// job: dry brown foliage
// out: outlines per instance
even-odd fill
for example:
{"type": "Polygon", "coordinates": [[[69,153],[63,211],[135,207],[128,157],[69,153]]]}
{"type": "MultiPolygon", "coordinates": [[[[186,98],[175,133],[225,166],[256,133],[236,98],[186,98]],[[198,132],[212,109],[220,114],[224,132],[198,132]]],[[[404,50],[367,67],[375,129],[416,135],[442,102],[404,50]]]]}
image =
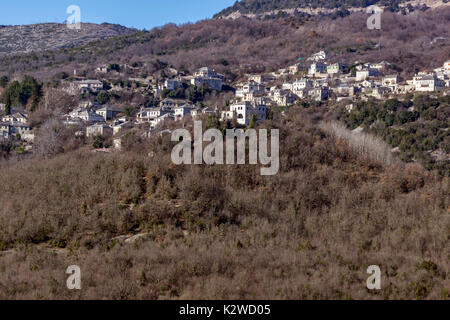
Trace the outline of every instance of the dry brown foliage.
{"type": "Polygon", "coordinates": [[[320,129],[305,112],[294,110],[285,119],[269,121],[264,126],[281,128],[281,168],[278,176],[260,177],[257,166],[174,166],[170,159],[170,135],[156,135],[137,150],[106,154],[78,151],[57,156],[48,160],[30,159],[0,171],[0,282],[0,298],[11,299],[179,299],[351,299],[448,299],[449,181],[415,166],[387,166],[359,155],[320,129]],[[66,289],[66,267],[73,264],[80,265],[82,272],[82,291],[73,292],[66,289]],[[366,289],[367,267],[374,264],[382,268],[382,290],[374,292],[366,289]],[[134,243],[127,243],[117,236],[130,236],[144,233],[143,238],[134,243]]]}

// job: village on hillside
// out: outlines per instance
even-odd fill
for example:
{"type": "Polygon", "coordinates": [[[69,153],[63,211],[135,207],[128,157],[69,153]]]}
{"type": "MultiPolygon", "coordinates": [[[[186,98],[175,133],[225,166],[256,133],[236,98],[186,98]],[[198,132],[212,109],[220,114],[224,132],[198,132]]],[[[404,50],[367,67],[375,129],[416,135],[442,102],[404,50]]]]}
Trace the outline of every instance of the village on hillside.
{"type": "MultiPolygon", "coordinates": [[[[393,73],[389,62],[370,63],[356,62],[351,65],[340,63],[329,63],[326,50],[313,55],[306,60],[268,74],[248,74],[243,81],[232,83],[228,82],[225,76],[208,67],[203,67],[190,74],[169,67],[161,80],[153,77],[128,77],[129,83],[137,84],[131,89],[141,92],[151,92],[159,101],[158,105],[135,105],[136,112],[132,113],[118,106],[86,100],[80,103],[78,107],[61,116],[62,122],[68,126],[76,126],[84,129],[76,131],[76,135],[89,137],[102,136],[112,137],[114,147],[120,149],[123,132],[136,127],[144,126],[147,135],[151,135],[162,124],[168,121],[178,122],[187,118],[198,118],[204,115],[214,115],[222,121],[233,121],[235,125],[245,127],[265,121],[269,110],[275,107],[288,107],[300,104],[304,101],[347,101],[346,110],[351,113],[356,102],[372,99],[383,100],[414,92],[448,94],[450,87],[450,60],[443,62],[442,67],[432,70],[419,72],[408,79],[402,79],[397,73],[393,73]],[[225,90],[232,93],[232,97],[225,108],[218,106],[207,106],[184,99],[171,98],[170,93],[184,87],[204,88],[218,92],[225,90]]],[[[91,93],[113,92],[131,90],[122,83],[113,83],[108,80],[108,76],[115,73],[121,75],[121,70],[129,68],[139,71],[139,67],[127,65],[102,65],[95,69],[96,78],[77,77],[75,70],[73,79],[64,81],[63,88],[68,94],[85,96],[91,93]]],[[[12,138],[24,141],[26,151],[33,150],[34,130],[28,122],[28,112],[14,107],[5,114],[5,105],[0,103],[0,108],[5,115],[1,118],[0,129],[0,136],[5,139],[12,138]]]]}
{"type": "MultiPolygon", "coordinates": [[[[0,269],[0,301],[139,301],[142,310],[163,314],[166,319],[289,319],[309,306],[315,315],[328,300],[339,313],[338,301],[367,302],[418,301],[418,307],[399,308],[417,314],[421,301],[450,301],[450,28],[450,0],[338,0],[102,1],[18,1],[0,4],[4,16],[0,30],[0,182],[0,269]]],[[[137,308],[120,308],[123,314],[131,315],[137,308]]]]}

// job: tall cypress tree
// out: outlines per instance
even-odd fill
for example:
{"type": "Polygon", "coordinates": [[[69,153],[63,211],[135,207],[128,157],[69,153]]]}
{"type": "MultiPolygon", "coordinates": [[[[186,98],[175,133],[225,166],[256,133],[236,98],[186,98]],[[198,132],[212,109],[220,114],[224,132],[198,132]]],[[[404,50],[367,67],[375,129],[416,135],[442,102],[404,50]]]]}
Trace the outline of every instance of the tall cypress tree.
{"type": "Polygon", "coordinates": [[[5,107],[5,115],[10,115],[11,113],[11,98],[9,94],[6,96],[5,107]]]}

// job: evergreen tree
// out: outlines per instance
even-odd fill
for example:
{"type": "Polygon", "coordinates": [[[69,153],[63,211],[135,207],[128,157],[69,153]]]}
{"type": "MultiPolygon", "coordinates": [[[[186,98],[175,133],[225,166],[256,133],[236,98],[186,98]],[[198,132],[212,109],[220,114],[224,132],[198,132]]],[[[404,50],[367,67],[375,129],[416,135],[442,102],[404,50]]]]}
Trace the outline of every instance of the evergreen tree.
{"type": "Polygon", "coordinates": [[[101,134],[98,134],[93,137],[92,146],[93,148],[98,149],[103,148],[105,139],[104,138],[101,134]]]}
{"type": "Polygon", "coordinates": [[[5,102],[5,115],[10,115],[11,113],[11,100],[9,96],[8,96],[5,102]]]}

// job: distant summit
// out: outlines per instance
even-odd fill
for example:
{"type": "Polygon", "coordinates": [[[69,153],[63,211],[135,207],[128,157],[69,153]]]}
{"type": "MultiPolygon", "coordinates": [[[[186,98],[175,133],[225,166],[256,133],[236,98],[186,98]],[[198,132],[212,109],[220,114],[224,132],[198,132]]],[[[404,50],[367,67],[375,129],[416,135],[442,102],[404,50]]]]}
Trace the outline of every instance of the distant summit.
{"type": "Polygon", "coordinates": [[[47,23],[41,24],[15,26],[0,26],[0,55],[11,54],[36,52],[64,48],[70,48],[84,45],[92,41],[107,39],[112,37],[134,33],[136,30],[119,25],[104,23],[100,25],[97,24],[83,23],[81,30],[71,30],[63,23],[47,23]]]}

